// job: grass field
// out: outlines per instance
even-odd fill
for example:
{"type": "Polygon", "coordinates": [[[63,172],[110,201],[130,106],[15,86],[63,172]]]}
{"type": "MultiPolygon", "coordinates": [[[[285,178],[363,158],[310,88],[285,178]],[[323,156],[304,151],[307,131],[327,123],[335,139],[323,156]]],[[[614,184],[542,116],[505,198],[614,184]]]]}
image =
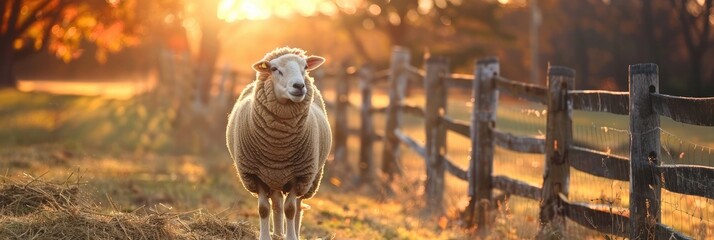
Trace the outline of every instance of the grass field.
{"type": "MultiPolygon", "coordinates": [[[[81,181],[94,200],[109,209],[109,200],[126,213],[140,208],[157,206],[179,212],[201,209],[220,215],[231,221],[245,220],[254,224],[258,223],[257,200],[242,188],[229,157],[221,145],[202,154],[178,154],[173,148],[172,126],[169,121],[176,113],[171,110],[153,107],[141,97],[124,100],[111,100],[99,97],[63,96],[2,90],[0,95],[0,167],[7,178],[21,179],[33,176],[55,181],[63,181],[71,175],[81,181]]],[[[374,196],[372,191],[349,188],[349,177],[328,172],[318,196],[306,202],[312,206],[306,213],[303,236],[309,238],[368,239],[471,239],[474,229],[460,229],[457,214],[467,204],[466,183],[448,176],[445,198],[447,216],[432,218],[422,218],[423,199],[424,163],[413,151],[402,148],[405,174],[392,185],[397,195],[386,199],[374,196]]],[[[627,156],[627,117],[596,113],[576,112],[574,116],[575,142],[599,150],[627,156]]],[[[714,236],[714,204],[711,200],[668,193],[663,193],[663,222],[692,236],[703,239],[714,236]]],[[[711,154],[692,154],[714,146],[714,129],[687,126],[662,118],[663,129],[667,131],[662,138],[663,144],[671,145],[670,161],[714,166],[711,154]]],[[[537,231],[538,202],[513,197],[495,212],[493,239],[531,239],[537,231]]],[[[628,183],[596,178],[573,170],[571,177],[570,198],[578,201],[616,207],[628,207],[628,183]]],[[[497,112],[499,129],[523,135],[544,134],[545,116],[541,106],[503,98],[504,105],[497,112]]],[[[538,186],[542,180],[543,155],[523,154],[496,149],[495,173],[510,176],[538,186]]],[[[468,165],[469,139],[450,133],[448,137],[448,156],[464,169],[468,165]]],[[[469,116],[468,97],[455,93],[449,103],[448,114],[465,121],[469,116]]],[[[407,116],[402,130],[422,143],[424,139],[423,121],[407,116]]],[[[602,238],[596,233],[569,223],[568,236],[580,238],[602,238]]],[[[359,140],[353,137],[348,140],[350,162],[356,164],[359,140]]],[[[374,98],[375,105],[384,105],[387,99],[377,91],[374,98]]],[[[383,131],[384,117],[375,116],[376,131],[383,131]]],[[[381,156],[381,144],[375,144],[375,158],[381,156]]],[[[350,127],[359,127],[358,119],[350,117],[350,127]]],[[[409,101],[423,105],[423,98],[413,97],[409,101]]],[[[324,90],[325,98],[332,99],[335,93],[324,90]]],[[[350,101],[357,104],[360,97],[352,93],[350,101]]],[[[359,116],[354,108],[349,114],[359,116]]],[[[416,90],[412,96],[422,96],[416,90]]]]}

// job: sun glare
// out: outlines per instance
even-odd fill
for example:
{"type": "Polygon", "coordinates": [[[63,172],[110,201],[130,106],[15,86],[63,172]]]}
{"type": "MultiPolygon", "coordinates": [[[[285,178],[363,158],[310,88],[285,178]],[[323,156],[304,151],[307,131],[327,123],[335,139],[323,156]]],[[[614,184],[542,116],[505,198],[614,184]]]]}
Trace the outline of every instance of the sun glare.
{"type": "Polygon", "coordinates": [[[325,7],[326,0],[292,0],[288,1],[282,0],[221,0],[218,7],[217,12],[218,18],[228,22],[234,22],[240,20],[263,20],[272,17],[288,18],[296,14],[303,16],[311,16],[320,12],[327,15],[331,15],[329,9],[325,7]]]}
{"type": "Polygon", "coordinates": [[[219,4],[217,11],[218,18],[228,22],[234,22],[234,21],[247,19],[248,20],[260,20],[269,18],[271,16],[271,12],[267,5],[265,1],[252,1],[226,0],[222,0],[219,4]]]}

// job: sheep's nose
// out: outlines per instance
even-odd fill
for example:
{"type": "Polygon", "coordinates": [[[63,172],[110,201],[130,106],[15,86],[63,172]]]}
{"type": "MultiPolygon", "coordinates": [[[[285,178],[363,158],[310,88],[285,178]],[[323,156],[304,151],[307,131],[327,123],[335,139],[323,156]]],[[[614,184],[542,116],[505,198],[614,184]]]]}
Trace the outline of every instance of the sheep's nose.
{"type": "Polygon", "coordinates": [[[305,85],[301,83],[294,83],[292,87],[298,89],[302,89],[305,85]]]}

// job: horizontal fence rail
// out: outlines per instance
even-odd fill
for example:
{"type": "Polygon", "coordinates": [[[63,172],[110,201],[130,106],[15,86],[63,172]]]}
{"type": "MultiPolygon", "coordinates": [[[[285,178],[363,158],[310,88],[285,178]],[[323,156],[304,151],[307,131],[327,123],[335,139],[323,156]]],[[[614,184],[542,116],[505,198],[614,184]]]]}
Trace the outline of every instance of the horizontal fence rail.
{"type": "Polygon", "coordinates": [[[450,88],[463,89],[469,89],[472,87],[473,83],[474,76],[473,75],[461,74],[452,74],[445,78],[446,84],[446,86],[450,88]]]}
{"type": "Polygon", "coordinates": [[[470,138],[470,127],[468,122],[456,119],[454,119],[448,116],[442,116],[441,120],[442,120],[444,124],[447,129],[467,138],[470,138]]]}
{"type": "Polygon", "coordinates": [[[657,167],[657,170],[660,174],[663,187],[669,191],[689,195],[693,195],[714,199],[714,168],[710,167],[687,165],[664,165],[657,167]]]}
{"type": "Polygon", "coordinates": [[[425,148],[418,143],[413,139],[405,134],[400,131],[402,130],[397,129],[396,131],[395,129],[395,134],[398,138],[400,142],[404,144],[413,150],[422,157],[425,158],[427,157],[425,148]]]}
{"type": "Polygon", "coordinates": [[[510,178],[506,176],[493,176],[492,179],[493,187],[501,190],[510,194],[534,200],[540,200],[541,188],[534,186],[522,181],[510,178]]]}
{"type": "Polygon", "coordinates": [[[444,156],[440,156],[443,160],[446,165],[446,170],[453,175],[458,178],[466,181],[468,178],[468,172],[459,167],[453,163],[454,162],[448,159],[448,158],[444,156]]]}
{"type": "Polygon", "coordinates": [[[425,116],[425,112],[423,108],[416,105],[409,104],[405,103],[401,103],[399,106],[402,111],[411,115],[423,118],[425,116]]]}
{"type": "Polygon", "coordinates": [[[512,96],[525,99],[534,102],[543,104],[547,104],[547,97],[548,97],[546,88],[538,85],[525,83],[511,80],[500,76],[495,76],[496,84],[499,90],[503,90],[508,93],[512,96]]]}
{"type": "Polygon", "coordinates": [[[422,70],[415,67],[408,65],[405,69],[411,79],[418,79],[420,80],[424,78],[425,77],[425,73],[422,70]]]}
{"type": "Polygon", "coordinates": [[[494,136],[494,140],[496,145],[513,151],[524,153],[545,153],[545,138],[527,137],[519,136],[494,130],[493,132],[494,136]]]}
{"type": "MultiPolygon", "coordinates": [[[[399,130],[396,130],[395,134],[396,134],[400,141],[418,154],[426,160],[426,152],[424,147],[419,144],[414,140],[410,137],[403,133],[399,130]]],[[[456,177],[462,180],[467,180],[468,176],[467,171],[462,169],[456,165],[450,160],[446,157],[440,155],[440,157],[445,163],[446,170],[452,174],[456,177]]]]}
{"type": "Polygon", "coordinates": [[[572,91],[568,91],[568,94],[572,100],[574,110],[578,110],[613,113],[613,114],[628,115],[629,113],[629,92],[617,92],[594,90],[574,90],[572,91]]]}
{"type": "Polygon", "coordinates": [[[385,113],[387,109],[387,106],[383,106],[385,107],[374,107],[369,110],[372,113],[385,113]]]}
{"type": "Polygon", "coordinates": [[[586,204],[570,202],[567,197],[561,194],[559,196],[560,204],[566,217],[580,225],[602,233],[619,236],[620,237],[629,237],[629,217],[619,214],[619,212],[624,212],[628,211],[623,209],[621,210],[602,210],[597,207],[586,204]]]}
{"type": "Polygon", "coordinates": [[[569,152],[571,159],[570,163],[573,168],[590,174],[596,176],[616,180],[625,181],[629,181],[630,177],[630,162],[627,158],[585,148],[575,146],[571,146],[569,152]]]}
{"type": "Polygon", "coordinates": [[[651,93],[650,96],[652,100],[652,106],[655,112],[659,114],[670,118],[678,122],[702,126],[714,126],[714,97],[708,98],[694,98],[673,96],[656,93],[651,93]]]}
{"type": "Polygon", "coordinates": [[[370,83],[385,82],[388,80],[390,72],[390,69],[384,69],[386,70],[382,70],[375,73],[373,78],[370,81],[370,83]]]}
{"type": "Polygon", "coordinates": [[[384,135],[376,133],[373,133],[372,136],[373,140],[382,141],[385,139],[384,135]]]}
{"type": "Polygon", "coordinates": [[[678,240],[680,239],[684,240],[693,239],[673,229],[672,228],[661,223],[657,223],[655,227],[655,239],[665,239],[678,240]]]}

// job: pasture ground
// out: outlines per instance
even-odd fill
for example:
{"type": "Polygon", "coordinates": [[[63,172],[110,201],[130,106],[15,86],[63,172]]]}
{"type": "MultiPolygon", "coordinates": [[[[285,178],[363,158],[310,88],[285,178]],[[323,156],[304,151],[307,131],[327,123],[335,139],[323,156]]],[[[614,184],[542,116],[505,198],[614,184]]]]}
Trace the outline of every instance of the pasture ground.
{"type": "MultiPolygon", "coordinates": [[[[177,114],[171,110],[152,107],[143,96],[127,100],[110,100],[98,97],[63,96],[2,90],[0,97],[0,167],[3,171],[3,182],[26,182],[39,177],[40,181],[76,183],[101,214],[113,216],[122,213],[158,212],[179,214],[189,221],[197,210],[223,222],[246,222],[254,225],[245,227],[255,231],[258,220],[257,200],[244,190],[235,174],[234,165],[221,144],[200,154],[178,153],[171,148],[174,140],[168,119],[177,114]]],[[[474,229],[461,229],[457,212],[466,205],[466,183],[452,177],[447,177],[446,216],[425,219],[419,210],[423,207],[424,162],[408,148],[402,148],[405,174],[391,185],[397,194],[384,198],[367,189],[353,188],[348,174],[328,171],[320,191],[315,198],[307,201],[312,209],[305,211],[303,234],[305,238],[370,239],[470,239],[474,229]]],[[[576,112],[574,129],[576,142],[616,154],[623,154],[628,136],[616,133],[627,128],[627,117],[576,112]]],[[[513,197],[494,211],[494,230],[489,239],[515,239],[532,238],[537,230],[538,202],[513,197]]],[[[571,180],[571,197],[587,203],[598,203],[615,210],[627,207],[627,183],[598,178],[574,171],[571,180]]],[[[679,205],[663,209],[663,221],[693,236],[712,236],[714,203],[693,197],[669,196],[677,201],[700,207],[685,208],[679,205]],[[692,214],[698,210],[702,220],[692,219],[692,214]]],[[[545,118],[538,106],[505,100],[506,104],[499,109],[497,128],[518,134],[535,135],[544,133],[545,118]]],[[[543,155],[514,153],[502,149],[496,149],[495,173],[507,175],[538,186],[542,180],[543,155]]],[[[673,135],[707,147],[714,147],[714,130],[675,123],[663,118],[663,127],[673,135]]],[[[461,168],[468,166],[468,139],[450,133],[448,137],[448,154],[461,168]]],[[[449,114],[459,119],[468,119],[468,97],[456,94],[449,101],[449,114]]],[[[419,141],[424,139],[423,121],[405,116],[404,131],[419,141]]],[[[570,224],[568,234],[582,238],[602,238],[598,234],[570,224]]],[[[349,162],[356,168],[359,139],[352,137],[348,140],[349,162]]],[[[384,117],[375,115],[375,129],[383,132],[384,117]]],[[[374,98],[375,105],[386,104],[383,94],[376,92],[374,98]]],[[[380,159],[382,147],[379,143],[375,145],[375,158],[380,159]]],[[[350,127],[359,127],[358,119],[350,117],[350,127]]],[[[358,94],[351,94],[350,102],[359,103],[358,94]]],[[[334,92],[324,91],[326,99],[334,99],[334,92]]],[[[423,104],[423,99],[409,98],[414,103],[423,104]]],[[[0,224],[13,217],[2,215],[0,224]]],[[[359,116],[354,108],[349,116],[359,116]]],[[[423,95],[414,91],[413,96],[423,95]]]]}

